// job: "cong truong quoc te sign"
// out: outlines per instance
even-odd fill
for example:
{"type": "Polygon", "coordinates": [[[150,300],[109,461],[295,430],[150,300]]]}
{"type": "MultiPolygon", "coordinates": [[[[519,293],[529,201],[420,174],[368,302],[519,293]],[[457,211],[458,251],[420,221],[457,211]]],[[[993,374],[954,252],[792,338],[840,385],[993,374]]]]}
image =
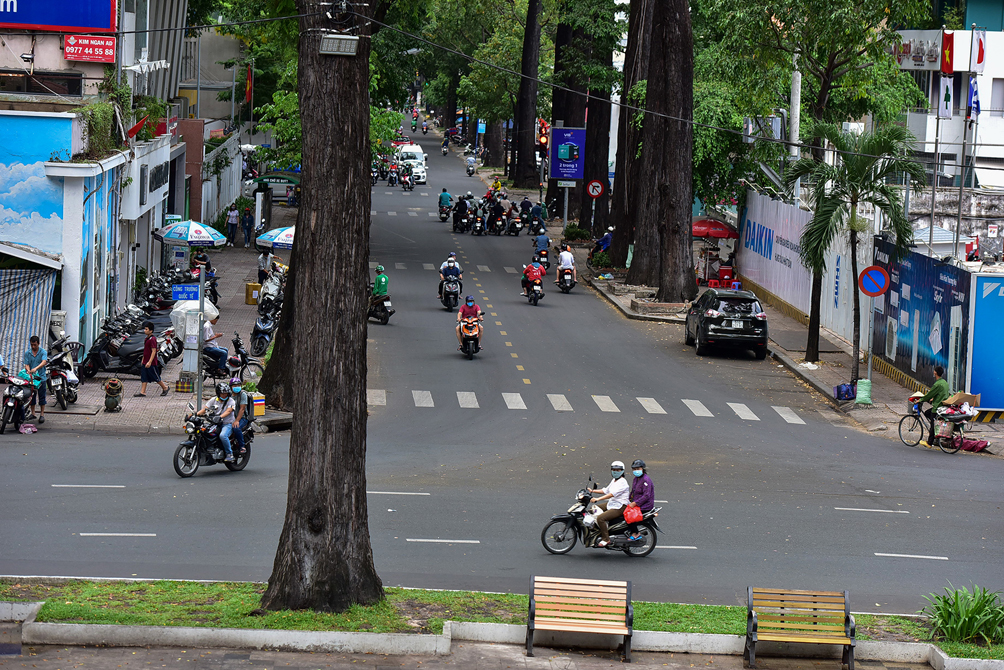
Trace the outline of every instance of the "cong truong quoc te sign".
{"type": "Polygon", "coordinates": [[[116,31],[116,10],[115,0],[0,0],[0,28],[65,32],[102,33],[112,33],[116,31]]]}

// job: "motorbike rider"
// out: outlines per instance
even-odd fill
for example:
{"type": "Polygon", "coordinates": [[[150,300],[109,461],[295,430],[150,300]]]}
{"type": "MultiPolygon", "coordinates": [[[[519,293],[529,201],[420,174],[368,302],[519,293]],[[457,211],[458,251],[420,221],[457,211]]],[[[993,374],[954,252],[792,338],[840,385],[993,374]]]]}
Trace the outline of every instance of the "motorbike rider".
{"type": "Polygon", "coordinates": [[[501,201],[495,200],[492,206],[491,211],[489,230],[494,231],[499,226],[503,226],[506,210],[501,201]]]}
{"type": "Polygon", "coordinates": [[[454,207],[454,212],[453,216],[454,220],[454,225],[456,226],[460,225],[464,217],[468,213],[469,204],[466,198],[461,197],[454,207]]]}
{"type": "Polygon", "coordinates": [[[519,208],[523,216],[529,216],[533,206],[532,202],[528,196],[524,196],[524,199],[520,203],[519,208]]]}
{"type": "Polygon", "coordinates": [[[600,497],[592,498],[594,503],[604,511],[595,518],[602,538],[597,547],[606,547],[609,543],[608,523],[623,515],[623,508],[630,502],[629,497],[630,488],[624,476],[624,463],[616,460],[611,463],[611,473],[612,479],[606,488],[589,490],[592,495],[600,497]]]}
{"type": "Polygon", "coordinates": [[[452,207],[452,197],[445,186],[439,196],[439,207],[452,207]]]}
{"type": "Polygon", "coordinates": [[[423,120],[422,123],[422,127],[423,133],[427,132],[428,128],[428,125],[426,120],[423,120]]]}
{"type": "Polygon", "coordinates": [[[451,252],[448,259],[441,265],[440,272],[441,282],[440,280],[437,299],[442,299],[443,286],[448,277],[454,277],[458,280],[461,293],[463,289],[462,280],[462,275],[463,271],[461,266],[456,260],[456,252],[451,252]]]}
{"type": "MultiPolygon", "coordinates": [[[[479,306],[475,304],[473,295],[466,295],[464,304],[458,309],[456,331],[458,342],[458,351],[462,351],[462,345],[461,324],[464,318],[471,317],[477,317],[479,321],[483,321],[483,313],[479,306]]],[[[481,344],[481,336],[480,329],[477,341],[478,350],[482,349],[481,344]]]]}
{"type": "Polygon", "coordinates": [[[441,145],[441,149],[448,149],[449,143],[449,137],[445,135],[443,141],[441,145]]]}
{"type": "Polygon", "coordinates": [[[472,155],[466,159],[468,168],[473,168],[473,172],[476,174],[477,173],[476,162],[476,158],[472,155]]]}
{"type": "Polygon", "coordinates": [[[612,234],[615,228],[611,226],[607,230],[603,237],[600,238],[596,241],[594,246],[590,253],[590,256],[598,252],[607,252],[612,241],[612,234]]]}
{"type": "Polygon", "coordinates": [[[243,389],[243,385],[239,377],[232,377],[229,382],[236,409],[233,417],[232,428],[232,434],[236,435],[236,439],[238,450],[238,454],[242,454],[246,453],[246,449],[243,436],[243,432],[249,423],[253,414],[251,406],[251,399],[249,394],[243,389]]]}
{"type": "MultiPolygon", "coordinates": [[[[628,507],[638,507],[644,514],[654,508],[654,486],[648,474],[645,462],[639,458],[632,462],[632,474],[634,478],[631,485],[628,507]]],[[[638,532],[637,524],[630,524],[630,531],[629,540],[635,540],[642,539],[638,532]]]]}
{"type": "Polygon", "coordinates": [[[412,179],[412,168],[411,164],[405,163],[402,167],[401,174],[401,178],[402,184],[410,184],[412,179]]]}
{"type": "Polygon", "coordinates": [[[542,233],[534,239],[535,251],[538,253],[549,248],[550,240],[546,233],[542,233]]]}
{"type": "Polygon", "coordinates": [[[540,279],[546,275],[546,270],[539,262],[534,261],[524,269],[523,275],[521,279],[522,291],[522,295],[526,297],[530,287],[534,282],[535,280],[540,279]]]}
{"type": "Polygon", "coordinates": [[[219,338],[223,336],[222,332],[218,334],[214,332],[213,326],[218,321],[219,317],[210,320],[206,320],[203,325],[203,350],[213,361],[220,372],[227,373],[226,362],[228,355],[228,350],[212,343],[219,338]]]}
{"type": "Polygon", "coordinates": [[[564,249],[559,253],[558,262],[558,270],[556,274],[559,279],[554,280],[557,285],[564,269],[572,269],[573,281],[577,281],[577,270],[575,264],[574,257],[571,251],[570,245],[566,245],[564,249]]]}
{"type": "Polygon", "coordinates": [[[234,400],[231,396],[231,389],[228,383],[222,381],[216,384],[216,396],[210,399],[204,408],[198,411],[195,415],[205,415],[209,417],[220,417],[222,427],[219,433],[219,439],[226,453],[225,462],[234,462],[232,450],[229,437],[233,429],[232,424],[226,419],[233,414],[235,407],[234,400]]]}

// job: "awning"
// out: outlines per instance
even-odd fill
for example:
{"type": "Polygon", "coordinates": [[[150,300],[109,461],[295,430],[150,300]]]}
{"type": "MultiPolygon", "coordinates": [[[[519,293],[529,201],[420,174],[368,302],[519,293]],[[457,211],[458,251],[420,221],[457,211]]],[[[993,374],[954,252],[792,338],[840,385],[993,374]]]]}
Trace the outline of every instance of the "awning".
{"type": "Polygon", "coordinates": [[[47,253],[30,246],[8,242],[0,242],[0,254],[4,254],[56,270],[61,270],[63,265],[61,255],[47,253]]]}
{"type": "Polygon", "coordinates": [[[158,61],[140,62],[127,66],[122,69],[137,72],[144,74],[161,69],[167,69],[170,67],[170,63],[165,60],[156,60],[158,61]]]}
{"type": "Polygon", "coordinates": [[[738,231],[728,224],[714,219],[704,218],[694,218],[692,222],[692,237],[713,238],[738,239],[739,235],[738,231]]]}
{"type": "Polygon", "coordinates": [[[979,186],[986,189],[1004,189],[1004,164],[996,163],[990,163],[976,160],[975,171],[979,186]]]}

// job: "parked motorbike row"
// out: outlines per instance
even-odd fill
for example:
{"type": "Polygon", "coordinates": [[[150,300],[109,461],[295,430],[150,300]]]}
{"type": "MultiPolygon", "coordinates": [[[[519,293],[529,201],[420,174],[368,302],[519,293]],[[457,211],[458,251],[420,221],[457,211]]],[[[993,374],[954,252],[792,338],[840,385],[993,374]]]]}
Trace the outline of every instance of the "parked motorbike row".
{"type": "Polygon", "coordinates": [[[73,403],[77,401],[79,380],[75,374],[71,350],[66,346],[69,338],[61,333],[61,337],[50,345],[48,362],[45,373],[37,372],[32,375],[23,370],[13,374],[5,367],[0,367],[0,384],[7,384],[3,393],[0,411],[0,434],[4,433],[8,425],[19,431],[32,396],[44,384],[49,395],[61,409],[66,410],[68,403],[73,403]]]}
{"type": "Polygon", "coordinates": [[[267,350],[274,337],[276,328],[281,314],[284,287],[286,275],[285,271],[278,263],[273,263],[271,270],[260,290],[257,310],[258,314],[251,336],[250,355],[258,357],[263,356],[267,350]]]}
{"type": "Polygon", "coordinates": [[[183,344],[176,334],[169,315],[175,301],[158,298],[157,304],[144,300],[145,309],[133,303],[103,320],[100,333],[91,346],[81,366],[81,374],[86,378],[92,378],[99,370],[117,374],[127,374],[139,376],[141,371],[145,337],[142,328],[144,322],[149,321],[153,324],[158,342],[158,364],[162,366],[183,353],[183,344]]]}

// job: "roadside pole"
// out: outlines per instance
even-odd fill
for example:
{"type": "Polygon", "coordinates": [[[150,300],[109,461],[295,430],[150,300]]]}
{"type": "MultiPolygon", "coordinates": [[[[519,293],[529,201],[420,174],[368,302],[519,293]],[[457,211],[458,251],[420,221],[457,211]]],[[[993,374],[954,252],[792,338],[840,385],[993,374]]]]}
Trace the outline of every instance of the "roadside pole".
{"type": "Polygon", "coordinates": [[[875,299],[873,295],[870,299],[869,314],[868,337],[868,359],[867,378],[870,382],[872,378],[873,325],[874,327],[874,311],[875,299]]]}
{"type": "Polygon", "coordinates": [[[963,121],[963,139],[960,164],[960,182],[959,191],[958,214],[955,230],[953,249],[953,257],[958,258],[958,251],[963,210],[963,198],[966,172],[965,171],[965,165],[966,151],[970,121],[968,118],[963,121]]]}
{"type": "Polygon", "coordinates": [[[934,156],[935,160],[932,177],[931,217],[931,223],[929,229],[929,236],[928,245],[930,257],[933,257],[933,231],[935,224],[936,192],[940,163],[938,154],[940,141],[940,110],[936,120],[936,126],[934,156]]]}
{"type": "Polygon", "coordinates": [[[205,295],[205,279],[206,269],[204,265],[200,270],[199,275],[199,325],[197,359],[197,367],[196,392],[197,398],[196,411],[202,410],[203,388],[203,376],[202,353],[204,342],[204,317],[205,295]]]}

